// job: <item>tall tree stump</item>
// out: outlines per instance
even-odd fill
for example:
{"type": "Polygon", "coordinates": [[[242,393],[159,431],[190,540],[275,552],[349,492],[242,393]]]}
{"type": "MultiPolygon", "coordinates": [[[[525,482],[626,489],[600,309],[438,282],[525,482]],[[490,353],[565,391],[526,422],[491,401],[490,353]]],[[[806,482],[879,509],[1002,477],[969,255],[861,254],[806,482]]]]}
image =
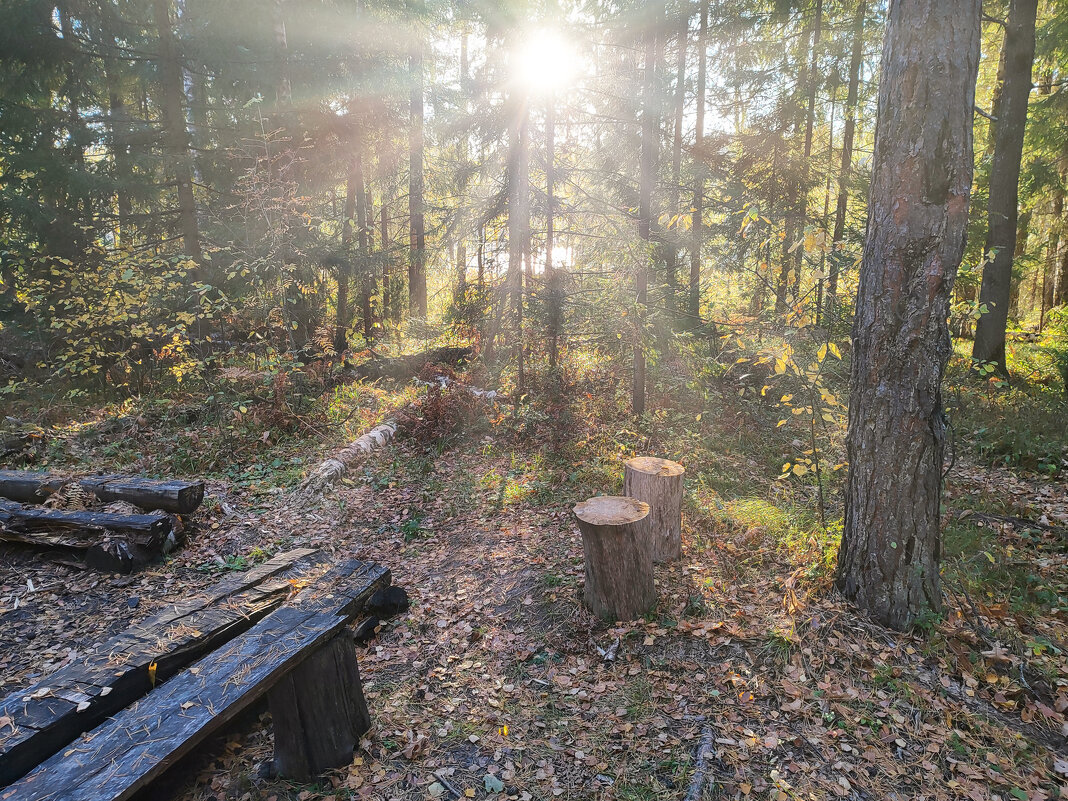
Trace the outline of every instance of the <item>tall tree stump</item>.
{"type": "Polygon", "coordinates": [[[651,609],[656,602],[651,545],[643,524],[649,513],[649,505],[635,498],[616,496],[599,496],[577,504],[573,511],[582,535],[585,563],[585,604],[595,615],[612,620],[630,620],[640,617],[651,609]]]}
{"type": "Polygon", "coordinates": [[[633,458],[625,462],[624,482],[624,495],[648,503],[650,511],[645,523],[647,535],[651,541],[653,562],[666,562],[681,558],[681,513],[684,467],[676,462],[659,458],[642,456],[633,458]]]}
{"type": "Polygon", "coordinates": [[[345,629],[281,679],[267,695],[273,720],[275,741],[274,762],[278,775],[299,780],[316,776],[327,770],[349,764],[359,739],[370,727],[370,720],[359,677],[352,634],[345,629]]]}

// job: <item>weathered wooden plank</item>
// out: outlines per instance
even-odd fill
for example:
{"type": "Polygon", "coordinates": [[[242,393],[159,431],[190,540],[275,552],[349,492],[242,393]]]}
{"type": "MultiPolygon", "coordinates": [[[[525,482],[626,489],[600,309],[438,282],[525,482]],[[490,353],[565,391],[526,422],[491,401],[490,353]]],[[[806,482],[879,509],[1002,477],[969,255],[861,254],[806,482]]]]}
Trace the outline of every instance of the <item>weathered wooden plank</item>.
{"type": "Polygon", "coordinates": [[[373,593],[390,582],[390,572],[381,566],[351,561],[335,567],[277,611],[132,706],[124,710],[61,753],[57,753],[0,795],[0,801],[100,801],[129,798],[213,731],[225,723],[338,632],[360,610],[373,593]]]}
{"type": "Polygon", "coordinates": [[[198,658],[246,630],[282,604],[292,594],[292,581],[299,581],[323,562],[325,555],[313,549],[300,549],[281,554],[241,574],[234,574],[189,601],[177,604],[95,647],[80,659],[33,685],[0,700],[0,716],[10,716],[16,728],[0,731],[0,787],[13,781],[80,735],[152,689],[148,667],[154,664],[157,683],[167,679],[198,658]],[[76,705],[55,696],[72,692],[86,696],[87,707],[78,712],[76,705]]]}
{"type": "Polygon", "coordinates": [[[68,483],[76,482],[80,488],[95,495],[101,501],[125,501],[147,510],[160,510],[186,515],[198,508],[203,499],[205,486],[203,481],[151,480],[136,476],[118,475],[98,475],[70,478],[46,472],[36,472],[0,470],[0,497],[24,503],[39,503],[68,483]]]}

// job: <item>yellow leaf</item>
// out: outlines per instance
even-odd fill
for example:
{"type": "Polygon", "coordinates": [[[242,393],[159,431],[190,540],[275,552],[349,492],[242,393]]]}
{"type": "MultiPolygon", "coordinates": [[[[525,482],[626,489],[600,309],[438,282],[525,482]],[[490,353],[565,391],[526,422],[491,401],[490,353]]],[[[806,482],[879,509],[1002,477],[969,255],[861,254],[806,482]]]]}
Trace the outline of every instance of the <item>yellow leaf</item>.
{"type": "Polygon", "coordinates": [[[151,687],[154,687],[156,682],[156,676],[157,664],[155,660],[149,664],[148,669],[148,674],[151,687]]]}
{"type": "Polygon", "coordinates": [[[829,346],[830,351],[836,358],[840,359],[842,358],[840,350],[836,343],[830,343],[829,346]]]}
{"type": "Polygon", "coordinates": [[[795,475],[800,476],[805,475],[809,470],[809,468],[802,464],[794,464],[792,470],[795,475]]]}
{"type": "Polygon", "coordinates": [[[828,350],[828,346],[823,344],[818,351],[817,358],[819,362],[823,362],[826,357],[828,350]]]}
{"type": "Polygon", "coordinates": [[[790,394],[785,394],[780,398],[780,403],[786,403],[790,401],[794,395],[790,394]]]}
{"type": "Polygon", "coordinates": [[[776,374],[781,374],[785,373],[787,366],[786,361],[780,358],[776,360],[774,370],[776,374]]]}

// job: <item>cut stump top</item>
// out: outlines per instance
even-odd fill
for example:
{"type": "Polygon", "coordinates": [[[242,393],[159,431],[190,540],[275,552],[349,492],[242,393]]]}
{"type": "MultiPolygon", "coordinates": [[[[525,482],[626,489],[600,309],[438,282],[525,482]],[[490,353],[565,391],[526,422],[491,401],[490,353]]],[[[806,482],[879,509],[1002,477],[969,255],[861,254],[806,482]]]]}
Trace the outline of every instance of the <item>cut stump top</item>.
{"type": "Polygon", "coordinates": [[[679,463],[670,460],[654,457],[640,456],[626,460],[625,465],[633,470],[646,474],[664,476],[677,476],[685,473],[685,468],[679,463]]]}
{"type": "Polygon", "coordinates": [[[630,497],[618,496],[598,496],[576,504],[573,510],[576,517],[588,524],[596,526],[615,525],[622,525],[639,521],[649,514],[650,506],[646,503],[630,497]]]}

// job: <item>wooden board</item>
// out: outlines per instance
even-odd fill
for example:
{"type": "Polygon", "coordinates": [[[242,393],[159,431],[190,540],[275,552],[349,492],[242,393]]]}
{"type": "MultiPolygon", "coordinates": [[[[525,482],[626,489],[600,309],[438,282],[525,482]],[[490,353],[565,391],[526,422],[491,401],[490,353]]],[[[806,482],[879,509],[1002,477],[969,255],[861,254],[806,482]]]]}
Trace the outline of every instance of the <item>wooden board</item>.
{"type": "Polygon", "coordinates": [[[13,693],[0,702],[0,717],[9,717],[13,725],[0,731],[0,787],[8,784],[111,715],[150,691],[149,665],[155,664],[156,683],[175,675],[188,664],[253,626],[319,573],[325,556],[314,549],[298,549],[279,555],[243,573],[237,573],[96,646],[84,656],[28,688],[13,693]]]}
{"type": "Polygon", "coordinates": [[[132,796],[273,686],[278,680],[336,634],[360,610],[374,591],[389,584],[389,571],[377,565],[352,561],[338,566],[251,629],[214,652],[48,760],[6,790],[0,790],[0,801],[118,801],[132,796]]]}
{"type": "Polygon", "coordinates": [[[168,480],[164,481],[146,479],[138,476],[116,475],[98,475],[70,478],[46,472],[0,470],[0,497],[24,503],[40,503],[53,493],[72,481],[77,483],[79,487],[105,502],[124,501],[150,511],[159,510],[181,514],[193,512],[203,500],[205,485],[203,481],[168,480]]]}

